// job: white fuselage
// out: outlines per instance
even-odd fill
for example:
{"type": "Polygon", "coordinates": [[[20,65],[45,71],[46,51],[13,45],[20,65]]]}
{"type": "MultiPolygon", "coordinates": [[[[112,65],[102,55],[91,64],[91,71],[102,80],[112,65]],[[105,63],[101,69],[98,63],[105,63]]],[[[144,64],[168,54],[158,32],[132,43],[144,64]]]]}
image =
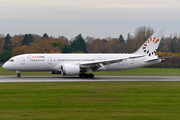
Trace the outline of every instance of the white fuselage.
{"type": "MultiPolygon", "coordinates": [[[[69,64],[78,65],[84,63],[86,63],[96,61],[106,60],[111,59],[124,57],[135,56],[134,54],[22,54],[24,55],[20,55],[10,58],[14,61],[9,61],[4,64],[3,67],[6,69],[16,71],[54,71],[59,69],[60,71],[60,66],[65,64],[69,64]]],[[[146,62],[147,59],[152,58],[150,59],[157,58],[157,56],[151,57],[147,56],[143,56],[145,57],[133,58],[125,59],[120,62],[114,63],[113,64],[105,65],[101,64],[101,67],[96,70],[97,71],[119,71],[131,69],[148,66],[151,65],[161,62],[161,60],[159,59],[154,61],[146,62]]]]}

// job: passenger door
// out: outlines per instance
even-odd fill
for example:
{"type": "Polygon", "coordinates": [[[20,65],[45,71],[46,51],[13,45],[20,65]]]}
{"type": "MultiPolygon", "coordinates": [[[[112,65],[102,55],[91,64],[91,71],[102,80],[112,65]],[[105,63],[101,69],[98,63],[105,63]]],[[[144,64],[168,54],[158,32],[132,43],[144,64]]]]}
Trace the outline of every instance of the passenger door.
{"type": "Polygon", "coordinates": [[[21,57],[20,60],[21,65],[25,65],[25,57],[21,57]]]}
{"type": "Polygon", "coordinates": [[[52,57],[48,57],[48,65],[52,65],[52,57]]]}

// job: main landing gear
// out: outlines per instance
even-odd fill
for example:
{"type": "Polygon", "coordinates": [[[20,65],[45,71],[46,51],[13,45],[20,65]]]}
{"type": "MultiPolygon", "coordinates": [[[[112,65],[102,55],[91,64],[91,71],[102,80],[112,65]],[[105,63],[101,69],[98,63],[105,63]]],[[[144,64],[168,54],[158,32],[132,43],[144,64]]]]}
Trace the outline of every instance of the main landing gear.
{"type": "Polygon", "coordinates": [[[94,75],[93,74],[89,74],[83,73],[78,75],[80,76],[78,77],[83,78],[94,78],[94,75]]]}

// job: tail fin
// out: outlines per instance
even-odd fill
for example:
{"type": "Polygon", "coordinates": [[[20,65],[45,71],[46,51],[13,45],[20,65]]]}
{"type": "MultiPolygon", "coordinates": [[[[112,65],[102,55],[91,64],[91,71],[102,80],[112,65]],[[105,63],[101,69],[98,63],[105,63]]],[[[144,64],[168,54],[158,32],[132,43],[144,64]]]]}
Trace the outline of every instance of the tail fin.
{"type": "Polygon", "coordinates": [[[155,56],[155,52],[156,53],[162,37],[164,30],[165,29],[159,29],[161,30],[157,30],[144,44],[133,54],[144,55],[155,56]]]}

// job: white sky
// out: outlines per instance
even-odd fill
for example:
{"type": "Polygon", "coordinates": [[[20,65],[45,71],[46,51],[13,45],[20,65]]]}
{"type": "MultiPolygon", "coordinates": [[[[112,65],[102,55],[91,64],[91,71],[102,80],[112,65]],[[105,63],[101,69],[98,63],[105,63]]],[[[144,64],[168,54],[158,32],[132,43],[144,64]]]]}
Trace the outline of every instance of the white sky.
{"type": "Polygon", "coordinates": [[[42,35],[46,33],[50,36],[64,36],[69,39],[74,37],[81,33],[85,37],[87,36],[104,38],[107,37],[119,37],[120,34],[123,34],[124,38],[127,38],[127,34],[130,32],[132,36],[136,28],[143,26],[147,26],[151,27],[155,30],[161,28],[165,28],[164,36],[168,36],[175,33],[180,34],[180,0],[0,0],[0,34],[4,33],[5,35],[8,33],[11,35],[18,34],[22,34],[29,33],[42,35]]]}

